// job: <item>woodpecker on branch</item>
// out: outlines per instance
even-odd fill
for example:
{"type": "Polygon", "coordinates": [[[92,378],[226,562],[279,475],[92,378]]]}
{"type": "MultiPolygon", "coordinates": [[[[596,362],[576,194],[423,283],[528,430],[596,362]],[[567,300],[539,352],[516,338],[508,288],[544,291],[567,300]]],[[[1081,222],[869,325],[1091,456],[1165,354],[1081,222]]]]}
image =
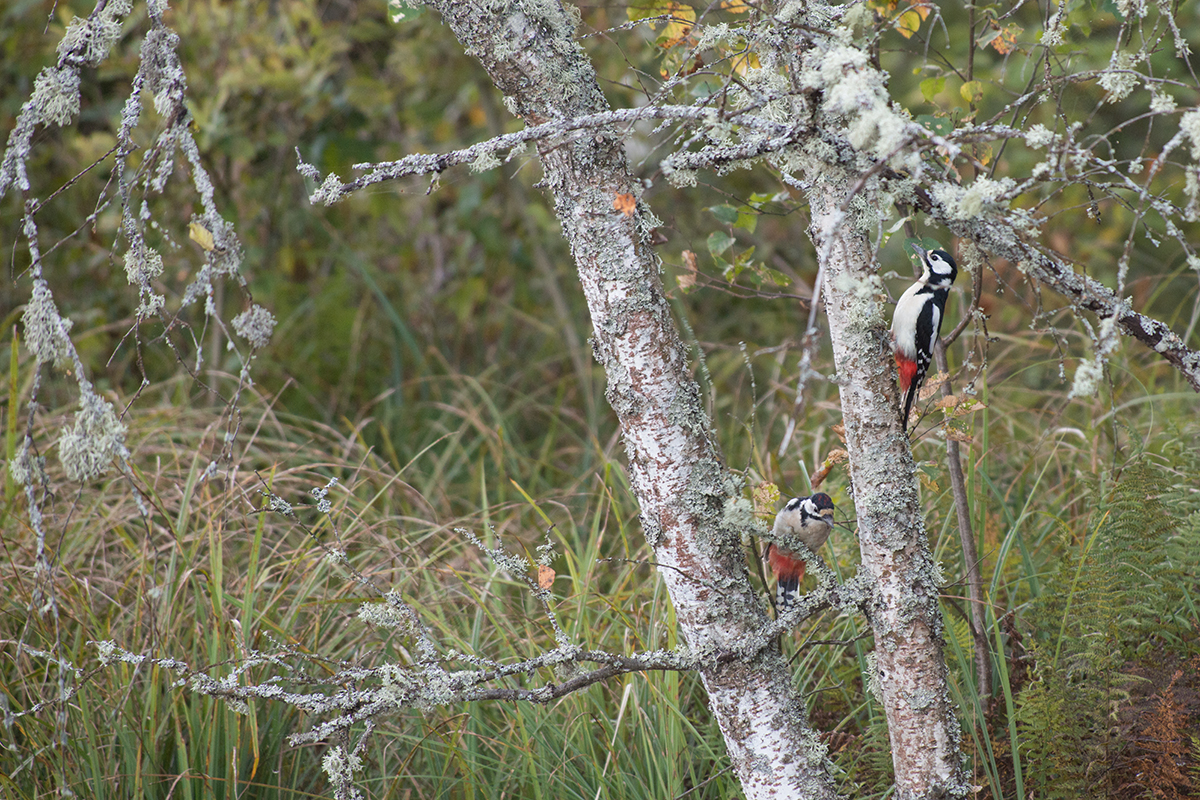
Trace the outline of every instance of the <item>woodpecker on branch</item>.
{"type": "Polygon", "coordinates": [[[957,267],[952,255],[941,249],[930,251],[916,245],[910,245],[922,261],[923,275],[900,296],[895,309],[891,328],[901,393],[904,398],[901,420],[906,430],[912,406],[926,375],[940,330],[949,289],[957,276],[957,267]]]}
{"type": "MultiPolygon", "coordinates": [[[[815,552],[829,537],[833,521],[834,506],[830,497],[824,493],[816,493],[808,497],[799,497],[791,499],[779,512],[775,520],[773,531],[776,536],[790,534],[796,537],[815,552]]],[[[767,559],[777,582],[776,601],[778,609],[783,610],[795,603],[806,571],[806,562],[797,555],[772,544],[767,547],[767,559]]]]}

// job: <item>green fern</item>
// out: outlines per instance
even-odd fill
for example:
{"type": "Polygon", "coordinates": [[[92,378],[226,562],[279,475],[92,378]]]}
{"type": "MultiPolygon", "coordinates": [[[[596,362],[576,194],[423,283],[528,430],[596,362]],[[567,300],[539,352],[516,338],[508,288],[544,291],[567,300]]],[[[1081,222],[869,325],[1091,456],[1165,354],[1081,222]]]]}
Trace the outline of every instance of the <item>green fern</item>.
{"type": "Polygon", "coordinates": [[[1185,648],[1191,640],[1200,547],[1200,510],[1181,523],[1170,511],[1193,495],[1182,490],[1200,474],[1200,462],[1181,451],[1171,469],[1163,468],[1144,455],[1124,467],[1113,480],[1094,484],[1094,511],[1083,536],[1071,542],[1071,532],[1063,529],[1063,556],[1027,618],[1034,628],[1034,680],[1019,696],[1017,716],[1022,732],[1023,758],[1028,764],[1040,798],[1076,798],[1106,796],[1109,768],[1122,744],[1116,728],[1118,707],[1127,699],[1131,679],[1121,673],[1129,663],[1161,647],[1185,648]]]}

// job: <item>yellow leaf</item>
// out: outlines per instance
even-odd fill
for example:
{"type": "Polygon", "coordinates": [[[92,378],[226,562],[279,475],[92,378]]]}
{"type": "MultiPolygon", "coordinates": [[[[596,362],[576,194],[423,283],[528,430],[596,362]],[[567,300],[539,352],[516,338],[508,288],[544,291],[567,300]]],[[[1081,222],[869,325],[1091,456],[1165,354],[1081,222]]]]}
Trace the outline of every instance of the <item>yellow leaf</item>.
{"type": "Polygon", "coordinates": [[[756,54],[751,52],[737,57],[733,64],[733,71],[739,75],[745,75],[748,71],[760,68],[761,64],[756,54]]]}
{"type": "Polygon", "coordinates": [[[750,11],[753,7],[743,0],[722,0],[719,7],[731,13],[740,14],[750,11]]]}
{"type": "Polygon", "coordinates": [[[922,21],[928,18],[932,7],[926,0],[907,0],[912,8],[920,17],[922,21]]]}
{"type": "Polygon", "coordinates": [[[908,10],[901,14],[894,24],[895,29],[905,38],[909,38],[918,31],[922,20],[922,16],[919,10],[914,8],[908,10]]]}
{"type": "Polygon", "coordinates": [[[658,39],[658,43],[665,48],[669,48],[677,44],[689,35],[693,27],[696,17],[696,11],[689,6],[673,2],[666,5],[671,18],[658,39]]]}
{"type": "Polygon", "coordinates": [[[964,83],[960,90],[960,95],[969,103],[975,104],[981,100],[983,91],[983,84],[978,79],[964,83]]]}
{"type": "Polygon", "coordinates": [[[214,237],[210,231],[198,222],[192,221],[189,225],[189,238],[194,241],[206,251],[211,253],[215,248],[214,237]]]}

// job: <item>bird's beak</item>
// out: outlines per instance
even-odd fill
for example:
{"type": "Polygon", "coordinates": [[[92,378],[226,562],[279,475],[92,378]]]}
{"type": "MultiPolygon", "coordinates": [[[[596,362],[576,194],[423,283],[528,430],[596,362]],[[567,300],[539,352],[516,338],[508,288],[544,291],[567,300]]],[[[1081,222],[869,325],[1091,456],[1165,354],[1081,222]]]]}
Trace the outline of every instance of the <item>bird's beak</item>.
{"type": "Polygon", "coordinates": [[[926,256],[927,252],[929,252],[920,246],[915,244],[911,244],[910,247],[918,256],[924,264],[926,256]]]}

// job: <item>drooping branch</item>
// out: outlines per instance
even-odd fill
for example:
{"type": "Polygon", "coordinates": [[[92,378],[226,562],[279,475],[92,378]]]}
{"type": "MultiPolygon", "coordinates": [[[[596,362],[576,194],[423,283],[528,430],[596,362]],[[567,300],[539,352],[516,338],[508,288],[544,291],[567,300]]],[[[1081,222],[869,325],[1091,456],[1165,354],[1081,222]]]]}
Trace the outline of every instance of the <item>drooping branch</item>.
{"type": "Polygon", "coordinates": [[[1115,318],[1122,330],[1160,355],[1179,371],[1196,392],[1200,392],[1200,351],[1191,348],[1163,322],[1134,310],[1129,301],[1118,297],[1114,292],[1095,279],[1075,272],[1069,263],[1022,237],[1011,221],[999,216],[966,220],[958,219],[926,196],[921,205],[923,210],[944,224],[958,236],[969,239],[990,255],[1008,260],[1027,274],[1066,298],[1075,308],[1091,312],[1103,318],[1115,318]]]}

